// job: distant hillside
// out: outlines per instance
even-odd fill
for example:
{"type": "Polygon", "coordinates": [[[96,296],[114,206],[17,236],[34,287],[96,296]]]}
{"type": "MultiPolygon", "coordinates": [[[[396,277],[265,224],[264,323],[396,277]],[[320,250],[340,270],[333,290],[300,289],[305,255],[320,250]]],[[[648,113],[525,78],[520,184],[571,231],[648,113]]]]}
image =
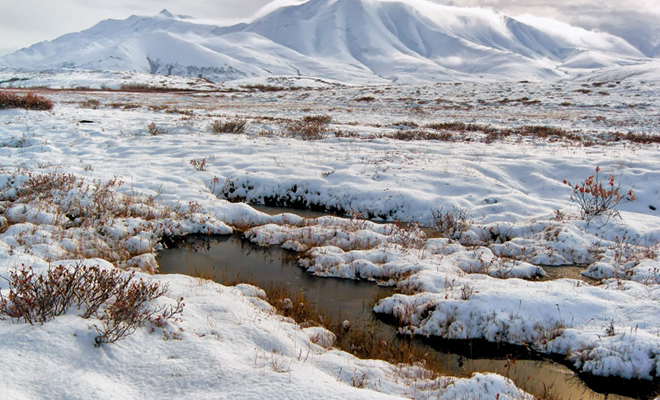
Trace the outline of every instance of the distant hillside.
{"type": "Polygon", "coordinates": [[[579,71],[645,63],[648,59],[629,43],[613,35],[571,27],[569,32],[523,22],[499,13],[484,9],[443,6],[421,0],[312,0],[304,4],[280,8],[250,23],[224,27],[200,23],[189,17],[175,16],[164,10],[154,17],[132,16],[124,20],[106,20],[85,31],[67,34],[52,41],[42,42],[0,58],[0,66],[47,69],[72,68],[103,70],[137,71],[168,75],[199,76],[218,82],[253,77],[288,75],[310,76],[349,82],[414,82],[489,79],[548,79],[567,76],[579,71]]]}

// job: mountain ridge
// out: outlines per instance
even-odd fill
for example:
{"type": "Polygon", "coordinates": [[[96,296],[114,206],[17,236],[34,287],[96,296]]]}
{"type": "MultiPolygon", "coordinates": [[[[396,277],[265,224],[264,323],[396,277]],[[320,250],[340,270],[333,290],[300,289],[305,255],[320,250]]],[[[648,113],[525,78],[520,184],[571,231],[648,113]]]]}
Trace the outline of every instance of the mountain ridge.
{"type": "Polygon", "coordinates": [[[281,7],[248,23],[224,26],[201,23],[187,16],[179,16],[164,10],[152,17],[131,16],[123,20],[105,20],[84,31],[66,34],[52,41],[42,42],[0,58],[0,64],[8,67],[53,69],[62,68],[139,71],[168,75],[199,76],[219,82],[254,77],[288,75],[311,76],[348,82],[382,83],[395,81],[416,82],[491,79],[550,79],[568,76],[576,70],[589,70],[642,63],[649,60],[630,44],[610,34],[598,33],[572,27],[570,34],[523,22],[492,10],[444,6],[420,0],[311,0],[303,4],[281,7]]]}

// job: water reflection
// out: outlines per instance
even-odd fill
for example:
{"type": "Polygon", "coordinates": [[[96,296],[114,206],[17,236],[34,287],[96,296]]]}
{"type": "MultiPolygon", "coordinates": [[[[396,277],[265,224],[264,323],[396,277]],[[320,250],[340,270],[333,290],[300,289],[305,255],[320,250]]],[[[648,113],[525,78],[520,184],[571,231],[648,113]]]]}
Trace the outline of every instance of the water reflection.
{"type": "Polygon", "coordinates": [[[210,278],[220,282],[248,281],[264,288],[276,283],[284,285],[292,292],[303,292],[306,298],[335,319],[349,319],[352,324],[360,324],[369,323],[373,318],[371,310],[366,303],[373,298],[382,298],[394,293],[393,289],[379,286],[369,282],[327,278],[320,279],[309,274],[296,265],[295,255],[278,247],[257,247],[235,236],[219,238],[189,238],[177,244],[176,248],[169,249],[161,252],[158,257],[160,273],[192,274],[210,278]]]}
{"type": "MultiPolygon", "coordinates": [[[[296,254],[283,250],[279,246],[258,247],[235,235],[223,237],[189,237],[176,241],[175,247],[160,252],[157,258],[161,273],[174,273],[200,276],[210,278],[219,282],[248,281],[262,287],[280,284],[287,286],[292,293],[299,291],[304,293],[306,298],[335,319],[348,319],[352,325],[368,326],[379,331],[383,338],[394,340],[406,340],[394,338],[396,330],[393,326],[375,318],[368,304],[372,298],[389,296],[394,293],[393,289],[379,286],[371,282],[314,277],[296,265],[296,254]]],[[[565,399],[614,399],[646,398],[653,388],[645,382],[632,382],[608,378],[589,378],[590,386],[609,392],[616,391],[634,396],[629,397],[613,394],[601,394],[594,391],[578,376],[566,366],[534,353],[523,347],[476,340],[466,341],[430,339],[416,341],[441,362],[452,374],[461,375],[475,371],[499,373],[512,379],[521,387],[529,390],[534,387],[536,393],[553,394],[565,399]]]]}

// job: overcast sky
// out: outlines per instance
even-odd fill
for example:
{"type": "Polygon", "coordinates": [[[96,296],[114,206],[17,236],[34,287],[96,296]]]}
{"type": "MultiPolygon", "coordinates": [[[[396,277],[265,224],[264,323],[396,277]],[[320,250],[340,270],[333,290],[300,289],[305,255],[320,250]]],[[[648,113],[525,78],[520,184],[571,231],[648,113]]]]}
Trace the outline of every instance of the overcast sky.
{"type": "MultiPolygon", "coordinates": [[[[273,7],[273,0],[139,0],[0,0],[0,55],[45,40],[51,40],[66,33],[83,30],[106,18],[123,19],[131,15],[154,15],[164,8],[175,14],[183,14],[224,23],[250,18],[263,7],[273,7]]],[[[660,0],[431,0],[438,3],[460,6],[481,6],[495,9],[512,16],[528,13],[539,16],[547,16],[587,28],[608,31],[623,37],[647,53],[660,56],[660,0]]],[[[298,0],[277,0],[278,2],[299,3],[304,1],[298,0]]]]}

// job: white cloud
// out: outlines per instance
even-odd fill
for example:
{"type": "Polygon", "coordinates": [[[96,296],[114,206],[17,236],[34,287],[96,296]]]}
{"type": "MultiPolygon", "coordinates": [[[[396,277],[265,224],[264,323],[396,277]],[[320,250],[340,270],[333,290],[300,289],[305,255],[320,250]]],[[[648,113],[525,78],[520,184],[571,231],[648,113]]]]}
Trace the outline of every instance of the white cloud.
{"type": "Polygon", "coordinates": [[[660,1],[656,0],[431,0],[437,3],[450,5],[471,6],[480,6],[493,8],[511,16],[530,15],[557,19],[585,29],[604,31],[622,37],[642,51],[646,55],[660,58],[660,1]]]}

